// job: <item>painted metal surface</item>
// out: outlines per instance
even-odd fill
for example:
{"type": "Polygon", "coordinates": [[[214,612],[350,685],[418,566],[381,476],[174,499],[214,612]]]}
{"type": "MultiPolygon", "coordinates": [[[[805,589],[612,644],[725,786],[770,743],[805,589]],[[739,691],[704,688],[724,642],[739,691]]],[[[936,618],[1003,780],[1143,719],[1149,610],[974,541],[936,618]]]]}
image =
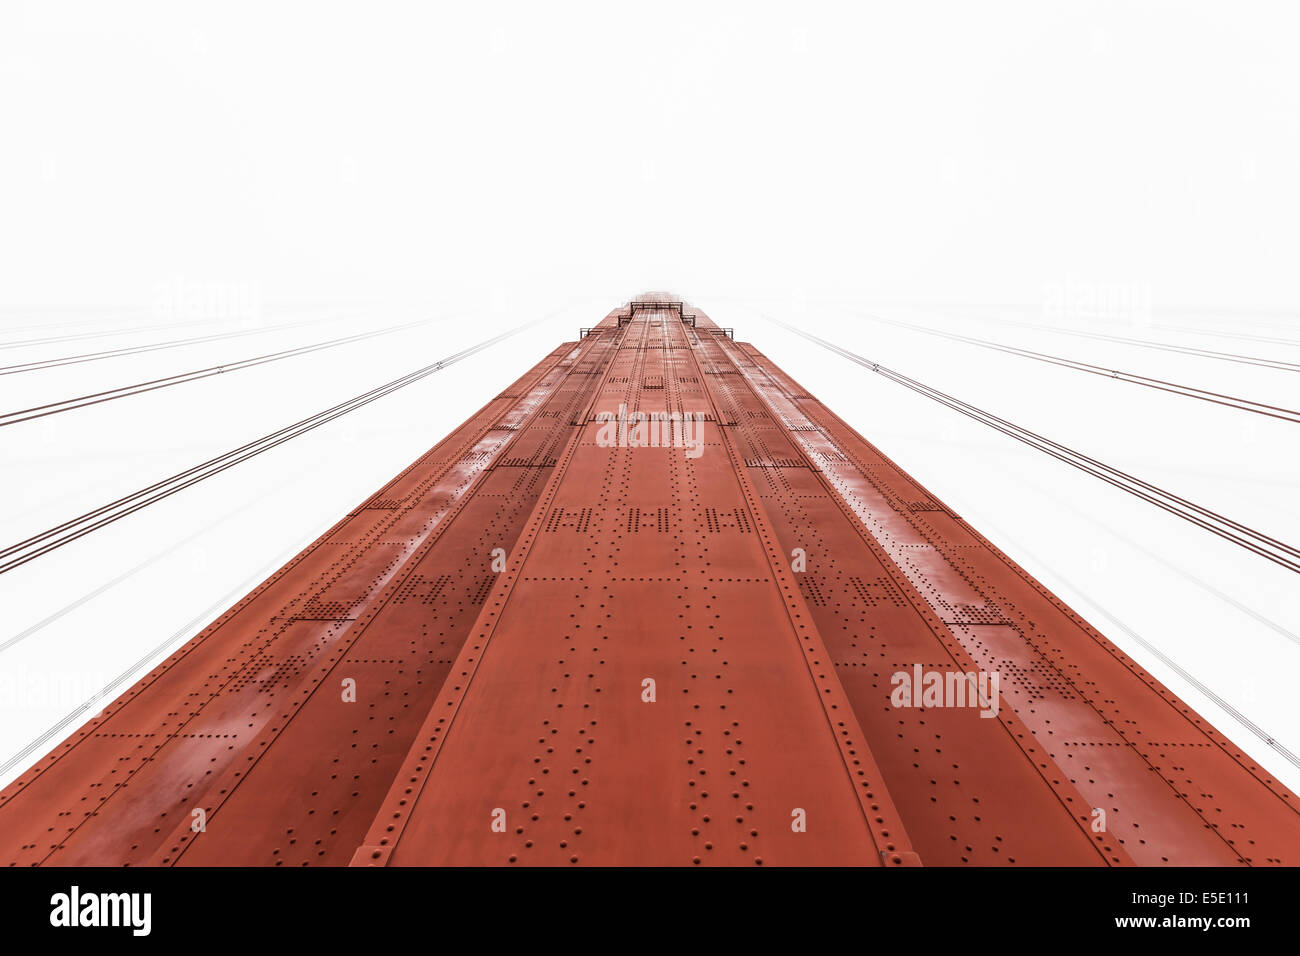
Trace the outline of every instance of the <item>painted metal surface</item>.
{"type": "Polygon", "coordinates": [[[642,296],[565,344],[0,793],[0,856],[11,864],[254,865],[563,865],[1259,864],[1300,862],[1298,800],[1195,713],[764,357],[692,307],[664,296],[642,296]],[[942,692],[926,700],[921,686],[935,674],[942,692]],[[908,680],[917,684],[915,700],[898,698],[908,680]]]}

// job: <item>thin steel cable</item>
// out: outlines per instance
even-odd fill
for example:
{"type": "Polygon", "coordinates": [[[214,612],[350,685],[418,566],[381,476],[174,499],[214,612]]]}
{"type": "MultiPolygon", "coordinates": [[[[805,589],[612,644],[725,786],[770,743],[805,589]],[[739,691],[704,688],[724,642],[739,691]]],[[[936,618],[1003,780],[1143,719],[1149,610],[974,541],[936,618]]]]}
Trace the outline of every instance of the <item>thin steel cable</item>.
{"type": "Polygon", "coordinates": [[[963,401],[784,322],[764,315],[767,320],[839,355],[1053,457],[1152,504],[1291,571],[1300,573],[1300,549],[1130,474],[963,401]]]}
{"type": "MultiPolygon", "coordinates": [[[[1294,766],[1300,769],[1300,758],[1276,739],[1274,735],[1264,729],[1238,710],[1153,644],[1144,638],[1110,612],[1095,599],[1080,590],[1071,582],[1067,587],[1072,590],[1115,626],[1219,707],[1233,719],[1294,766]]],[[[1035,561],[1042,569],[1048,566],[1014,541],[991,526],[991,531],[1013,550],[1035,561]]],[[[1058,576],[1058,593],[1062,583],[1058,576]]]]}
{"type": "MultiPolygon", "coordinates": [[[[1158,563],[1176,575],[1230,607],[1290,642],[1300,646],[1300,635],[1290,630],[1251,607],[1240,601],[1160,554],[1117,530],[1094,515],[1090,515],[1038,482],[1027,482],[1031,487],[1054,503],[1059,508],[1089,522],[1116,540],[1147,558],[1158,563]]],[[[1007,476],[1008,480],[1026,481],[1024,475],[1012,472],[994,461],[993,467],[1007,476]]]]}
{"type": "Polygon", "coordinates": [[[1124,371],[1112,369],[1060,356],[1044,353],[922,325],[889,319],[871,313],[853,312],[869,320],[1029,359],[1146,387],[1235,409],[1300,424],[1300,411],[1258,402],[1252,400],[1124,371]]]}
{"type": "Polygon", "coordinates": [[[219,317],[181,323],[169,322],[119,329],[113,329],[39,338],[19,340],[0,343],[0,350],[71,341],[78,341],[96,338],[106,338],[145,332],[214,324],[231,320],[229,318],[219,317]]]}
{"type": "Polygon", "coordinates": [[[0,574],[10,571],[112,523],[267,451],[467,358],[549,318],[545,316],[513,328],[322,411],[136,491],[0,550],[0,574]]]}
{"type": "Polygon", "coordinates": [[[1171,331],[1188,334],[1261,342],[1294,346],[1300,346],[1300,340],[1255,334],[1166,325],[1155,325],[1151,327],[1165,331],[1171,331]]]}
{"type": "Polygon", "coordinates": [[[118,689],[132,680],[149,663],[156,660],[182,640],[193,635],[195,630],[202,627],[277,568],[281,566],[298,551],[291,549],[264,566],[142,656],[93,696],[74,709],[11,756],[0,767],[0,777],[6,775],[19,765],[26,762],[34,753],[45,748],[52,739],[58,739],[69,727],[96,716],[113,700],[118,689]]]}
{"type": "Polygon", "coordinates": [[[178,385],[345,345],[445,320],[446,317],[438,317],[339,338],[204,368],[33,407],[0,414],[0,427],[11,425],[178,385]]]}
{"type": "Polygon", "coordinates": [[[1289,372],[1300,372],[1300,363],[1295,363],[1236,353],[1229,353],[1099,332],[1061,328],[1037,323],[1004,320],[998,320],[1002,324],[1052,333],[1112,342],[1150,349],[1272,369],[1289,372]]]}
{"type": "MultiPolygon", "coordinates": [[[[1300,364],[1270,359],[1264,357],[1217,351],[1085,330],[1065,329],[1055,326],[1004,318],[976,317],[976,321],[988,322],[1058,334],[1090,338],[1199,357],[1269,368],[1290,372],[1300,372],[1300,364]]],[[[992,306],[975,304],[929,303],[926,311],[941,311],[950,312],[955,309],[969,310],[975,308],[994,307],[1009,310],[1025,310],[1027,306],[1011,304],[992,306]]],[[[875,305],[901,305],[912,309],[917,303],[874,303],[866,301],[841,300],[827,303],[858,308],[875,305]]],[[[773,301],[769,300],[732,300],[737,301],[773,301]]]]}
{"type": "Polygon", "coordinates": [[[11,375],[151,352],[210,342],[262,334],[343,320],[346,315],[335,315],[324,319],[315,319],[225,332],[95,352],[69,355],[0,367],[0,375],[11,375]]]}

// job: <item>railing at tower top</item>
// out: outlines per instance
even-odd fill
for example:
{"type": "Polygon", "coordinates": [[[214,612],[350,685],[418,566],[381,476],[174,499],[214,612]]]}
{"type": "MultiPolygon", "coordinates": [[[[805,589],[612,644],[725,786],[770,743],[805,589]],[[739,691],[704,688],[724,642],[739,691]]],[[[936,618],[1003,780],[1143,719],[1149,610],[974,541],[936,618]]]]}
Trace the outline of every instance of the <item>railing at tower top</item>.
{"type": "Polygon", "coordinates": [[[629,303],[628,311],[617,316],[618,325],[621,326],[631,321],[637,311],[676,311],[680,316],[684,316],[683,309],[684,303],[680,301],[649,300],[645,301],[636,301],[629,303]]]}
{"type": "MultiPolygon", "coordinates": [[[[696,328],[697,315],[693,313],[683,313],[681,309],[682,303],[676,302],[639,303],[631,303],[634,307],[625,313],[617,314],[617,324],[620,328],[631,321],[634,313],[639,309],[643,311],[670,311],[674,309],[678,311],[683,325],[690,328],[696,328]]],[[[584,338],[590,334],[606,330],[601,327],[583,327],[579,330],[580,338],[584,338]]]]}
{"type": "Polygon", "coordinates": [[[646,311],[667,311],[676,310],[680,315],[683,311],[684,303],[680,301],[649,300],[645,301],[634,301],[630,303],[629,316],[639,310],[646,311]]]}

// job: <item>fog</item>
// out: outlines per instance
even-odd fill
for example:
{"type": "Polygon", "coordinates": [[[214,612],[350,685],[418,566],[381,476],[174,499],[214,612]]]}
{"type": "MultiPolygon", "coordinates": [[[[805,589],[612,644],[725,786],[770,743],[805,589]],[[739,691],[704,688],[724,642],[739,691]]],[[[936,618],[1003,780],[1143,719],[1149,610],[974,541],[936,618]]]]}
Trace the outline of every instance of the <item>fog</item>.
{"type": "Polygon", "coordinates": [[[1297,409],[1296,374],[1054,333],[1069,328],[1300,363],[1296,269],[1300,256],[1300,65],[1293,48],[1300,15],[1287,3],[1039,3],[483,3],[4,3],[0,14],[0,366],[207,336],[193,344],[0,377],[0,413],[409,322],[409,330],[0,429],[0,543],[8,544],[530,319],[546,320],[483,353],[0,578],[0,762],[58,726],[107,685],[123,689],[547,353],[633,294],[660,288],[690,300],[763,350],[1294,789],[1300,771],[1147,649],[1151,645],[1292,749],[1300,750],[1291,680],[1300,650],[1293,575],[912,394],[765,321],[779,317],[1294,543],[1300,540],[1298,427],[876,323],[871,316],[947,329],[1297,409]]]}

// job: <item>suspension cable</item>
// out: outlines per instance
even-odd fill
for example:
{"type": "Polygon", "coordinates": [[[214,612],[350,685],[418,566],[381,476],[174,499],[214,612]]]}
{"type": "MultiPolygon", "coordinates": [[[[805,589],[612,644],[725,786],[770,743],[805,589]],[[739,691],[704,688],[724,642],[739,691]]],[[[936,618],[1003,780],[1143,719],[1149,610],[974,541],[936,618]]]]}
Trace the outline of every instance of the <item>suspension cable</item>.
{"type": "Polygon", "coordinates": [[[1025,349],[989,340],[897,320],[891,320],[873,314],[855,313],[873,321],[1038,361],[1151,388],[1240,410],[1300,424],[1300,411],[1258,402],[1252,400],[1128,372],[1112,369],[1060,356],[1025,349]]]}
{"type": "Polygon", "coordinates": [[[438,317],[339,338],[187,372],[24,409],[0,414],[0,427],[11,425],[160,389],[291,358],[414,328],[434,322],[443,321],[445,317],[438,317]]]}
{"type": "Polygon", "coordinates": [[[10,375],[96,361],[209,342],[261,334],[342,320],[343,316],[336,315],[325,319],[315,319],[205,335],[88,353],[82,353],[4,366],[0,366],[0,375],[10,375]]]}
{"type": "Polygon", "coordinates": [[[1300,549],[1114,467],[934,388],[777,319],[763,315],[771,322],[847,359],[994,429],[1152,504],[1291,571],[1300,573],[1300,549]]]}
{"type": "Polygon", "coordinates": [[[546,320],[548,315],[520,325],[292,424],[284,427],[169,477],[161,480],[0,550],[0,574],[5,573],[226,470],[437,372],[546,320]]]}

